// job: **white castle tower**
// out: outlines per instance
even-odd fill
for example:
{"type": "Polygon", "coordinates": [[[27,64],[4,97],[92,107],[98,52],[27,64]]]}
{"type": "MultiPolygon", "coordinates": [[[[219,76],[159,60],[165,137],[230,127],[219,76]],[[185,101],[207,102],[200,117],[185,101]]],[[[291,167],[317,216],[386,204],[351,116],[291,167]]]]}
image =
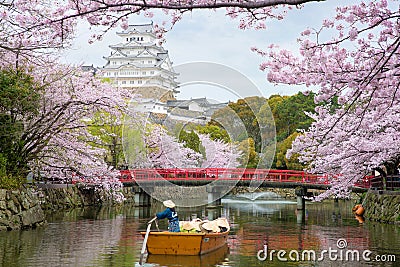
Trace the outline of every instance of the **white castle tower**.
{"type": "Polygon", "coordinates": [[[115,86],[128,88],[139,94],[144,98],[150,98],[157,99],[163,102],[174,99],[174,94],[178,85],[175,80],[177,75],[174,71],[168,55],[168,51],[161,46],[157,44],[157,39],[154,33],[153,24],[129,25],[128,29],[116,33],[121,38],[121,42],[117,44],[108,46],[112,49],[110,56],[103,58],[108,61],[101,70],[100,76],[110,80],[115,86]]]}

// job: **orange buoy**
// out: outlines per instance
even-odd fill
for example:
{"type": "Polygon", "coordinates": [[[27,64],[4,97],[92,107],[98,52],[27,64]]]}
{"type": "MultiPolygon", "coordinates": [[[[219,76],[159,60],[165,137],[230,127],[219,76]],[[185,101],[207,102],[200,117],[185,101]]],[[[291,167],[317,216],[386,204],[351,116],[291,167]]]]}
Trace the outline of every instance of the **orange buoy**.
{"type": "Polygon", "coordinates": [[[363,216],[363,215],[365,211],[364,207],[360,204],[358,204],[354,206],[352,210],[353,212],[354,213],[359,216],[363,216]]]}

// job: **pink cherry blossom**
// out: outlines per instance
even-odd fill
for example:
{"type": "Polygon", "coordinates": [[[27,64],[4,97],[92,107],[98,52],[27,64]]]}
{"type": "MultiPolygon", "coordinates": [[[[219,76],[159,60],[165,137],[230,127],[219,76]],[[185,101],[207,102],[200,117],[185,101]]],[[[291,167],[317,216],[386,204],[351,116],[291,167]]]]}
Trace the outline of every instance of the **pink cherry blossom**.
{"type": "Polygon", "coordinates": [[[309,164],[311,172],[328,173],[334,186],[319,198],[323,199],[333,194],[343,197],[347,196],[350,187],[382,164],[399,161],[400,150],[398,145],[400,124],[400,94],[399,90],[400,62],[399,12],[398,5],[390,7],[386,1],[370,1],[362,4],[339,8],[336,20],[331,23],[324,22],[321,31],[336,29],[338,35],[330,40],[314,40],[310,37],[303,36],[299,43],[301,52],[299,57],[284,50],[271,49],[269,53],[270,59],[261,66],[268,68],[268,77],[270,81],[276,83],[313,85],[319,88],[315,101],[321,104],[312,116],[315,120],[311,127],[293,143],[293,148],[288,152],[288,156],[294,153],[301,154],[301,160],[309,164]],[[334,98],[338,98],[339,107],[334,108],[329,104],[334,98]],[[347,35],[344,29],[348,29],[347,35]]]}

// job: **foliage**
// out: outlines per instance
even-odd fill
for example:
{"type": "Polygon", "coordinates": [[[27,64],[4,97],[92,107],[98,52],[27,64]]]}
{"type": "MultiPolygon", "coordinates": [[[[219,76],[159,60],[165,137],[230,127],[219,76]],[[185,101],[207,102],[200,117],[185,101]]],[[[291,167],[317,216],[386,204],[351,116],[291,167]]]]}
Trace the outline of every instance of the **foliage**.
{"type": "Polygon", "coordinates": [[[122,168],[125,164],[125,160],[122,147],[122,125],[119,118],[123,115],[119,115],[118,117],[103,112],[95,114],[94,118],[88,122],[88,129],[89,133],[98,138],[90,142],[93,146],[104,149],[106,151],[105,160],[109,166],[111,166],[116,169],[122,168]]]}
{"type": "Polygon", "coordinates": [[[301,170],[305,169],[305,165],[300,163],[298,159],[299,155],[298,154],[294,154],[289,158],[286,157],[287,151],[292,148],[292,144],[295,139],[300,133],[296,132],[293,132],[290,136],[281,142],[277,145],[276,160],[275,166],[279,169],[300,170],[301,170]]]}
{"type": "Polygon", "coordinates": [[[277,142],[280,142],[289,137],[293,133],[297,131],[297,130],[306,129],[310,126],[313,121],[313,119],[308,116],[307,113],[314,111],[316,106],[314,102],[314,93],[309,93],[308,95],[304,95],[304,94],[300,92],[292,96],[287,97],[276,103],[273,108],[271,108],[275,122],[277,139],[277,142]]]}
{"type": "Polygon", "coordinates": [[[227,131],[221,127],[219,127],[215,125],[209,125],[201,126],[203,125],[198,125],[196,128],[196,132],[203,134],[209,135],[212,140],[220,140],[226,143],[232,142],[231,141],[230,137],[227,131]]]}
{"type": "Polygon", "coordinates": [[[22,176],[17,176],[12,174],[8,174],[3,176],[0,175],[0,188],[3,189],[9,189],[7,190],[17,189],[21,188],[24,183],[26,182],[26,178],[22,176]]]}
{"type": "Polygon", "coordinates": [[[198,153],[201,153],[201,143],[199,138],[197,134],[192,129],[190,132],[186,132],[185,130],[180,131],[178,142],[184,143],[184,147],[189,148],[198,153]]]}
{"type": "Polygon", "coordinates": [[[39,105],[40,96],[43,91],[38,84],[34,81],[33,77],[25,73],[23,69],[17,69],[8,68],[0,70],[0,152],[6,160],[3,164],[7,175],[14,176],[25,176],[28,172],[28,160],[27,155],[22,152],[27,141],[22,138],[25,131],[24,121],[23,118],[30,119],[37,115],[39,111],[40,103],[39,105]]]}
{"type": "Polygon", "coordinates": [[[221,122],[232,125],[233,131],[228,131],[234,141],[241,141],[247,139],[247,137],[251,137],[255,142],[256,151],[259,152],[261,151],[261,134],[260,130],[259,121],[257,115],[261,107],[266,103],[266,99],[262,97],[255,96],[253,97],[249,97],[242,99],[240,99],[236,102],[229,103],[228,106],[221,109],[215,112],[212,116],[212,120],[209,125],[215,125],[220,127],[224,127],[221,122]],[[245,131],[238,127],[236,129],[235,125],[244,125],[245,131]]]}
{"type": "MultiPolygon", "coordinates": [[[[292,96],[287,96],[273,95],[267,99],[256,97],[241,99],[218,111],[214,115],[210,126],[215,128],[221,124],[215,121],[233,121],[233,125],[240,123],[234,120],[243,122],[245,126],[246,130],[250,129],[249,138],[241,141],[243,135],[236,133],[232,134],[240,141],[240,148],[244,153],[242,160],[249,152],[246,144],[250,144],[250,152],[252,146],[265,149],[260,154],[271,153],[272,145],[275,141],[279,143],[276,148],[275,158],[272,167],[277,168],[284,168],[288,166],[283,163],[282,159],[278,161],[277,157],[285,154],[290,144],[289,140],[293,141],[293,138],[286,139],[300,129],[307,129],[313,121],[307,114],[315,109],[314,94],[312,93],[305,95],[300,92],[292,96]],[[253,135],[258,136],[258,142],[251,137],[253,135]],[[237,116],[231,116],[232,109],[237,116]],[[279,144],[283,142],[286,144],[279,144]]],[[[255,148],[254,155],[249,158],[248,166],[257,167],[272,166],[268,163],[261,161],[255,148]],[[257,159],[261,165],[256,164],[257,159]]],[[[302,166],[294,164],[293,168],[298,169],[302,166]]],[[[241,162],[242,167],[248,165],[241,162]]],[[[252,151],[249,155],[253,155],[252,151]]]]}
{"type": "Polygon", "coordinates": [[[25,178],[21,176],[17,176],[17,174],[13,174],[8,172],[7,169],[7,158],[5,157],[0,153],[0,188],[5,189],[16,189],[20,188],[25,181],[26,180],[25,178]]]}
{"type": "Polygon", "coordinates": [[[240,163],[239,167],[244,168],[257,168],[260,160],[258,154],[255,150],[255,144],[253,139],[252,138],[248,138],[248,139],[241,141],[238,146],[238,150],[242,152],[242,156],[239,158],[240,163]]]}

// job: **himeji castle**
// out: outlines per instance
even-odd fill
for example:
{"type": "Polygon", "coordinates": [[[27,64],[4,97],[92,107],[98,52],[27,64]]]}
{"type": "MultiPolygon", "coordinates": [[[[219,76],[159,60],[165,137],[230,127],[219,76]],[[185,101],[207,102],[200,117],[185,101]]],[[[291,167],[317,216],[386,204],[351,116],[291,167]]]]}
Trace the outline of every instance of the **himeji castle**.
{"type": "Polygon", "coordinates": [[[178,85],[175,80],[177,75],[174,71],[172,64],[167,51],[158,43],[152,23],[146,24],[130,25],[127,29],[116,33],[121,39],[120,43],[109,46],[112,50],[109,56],[103,58],[108,61],[103,67],[99,69],[101,78],[109,79],[115,86],[127,88],[131,89],[145,98],[157,99],[163,102],[174,99],[174,94],[178,85]]]}

